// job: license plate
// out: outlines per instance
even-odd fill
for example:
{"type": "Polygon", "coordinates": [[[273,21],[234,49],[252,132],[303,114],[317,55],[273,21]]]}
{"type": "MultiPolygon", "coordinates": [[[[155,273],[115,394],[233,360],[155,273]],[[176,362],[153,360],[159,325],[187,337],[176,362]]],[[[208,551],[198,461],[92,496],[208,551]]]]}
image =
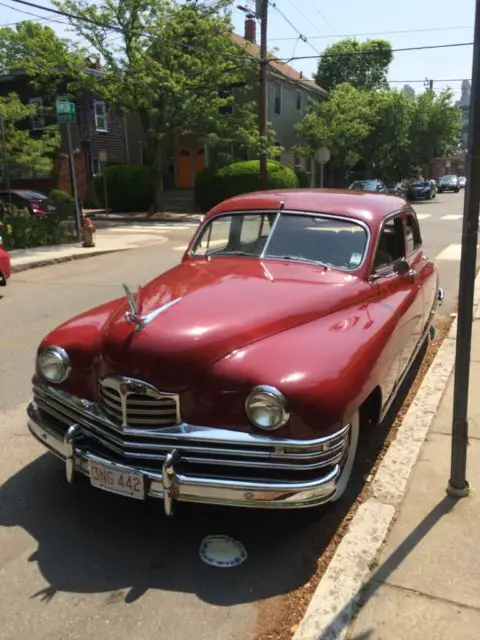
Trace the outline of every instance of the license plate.
{"type": "Polygon", "coordinates": [[[47,205],[47,210],[50,211],[54,212],[56,210],[55,207],[56,206],[49,205],[48,207],[47,205]]]}
{"type": "Polygon", "coordinates": [[[132,470],[126,470],[120,467],[90,460],[90,479],[91,485],[97,488],[117,494],[142,500],[145,498],[144,481],[142,474],[132,470]]]}

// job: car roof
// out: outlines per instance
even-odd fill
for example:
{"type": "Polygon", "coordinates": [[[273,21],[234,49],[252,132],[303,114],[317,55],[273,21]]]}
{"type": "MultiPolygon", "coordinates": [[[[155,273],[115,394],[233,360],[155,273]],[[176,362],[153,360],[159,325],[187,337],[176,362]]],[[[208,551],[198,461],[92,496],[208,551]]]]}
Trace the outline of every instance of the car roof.
{"type": "Polygon", "coordinates": [[[333,189],[291,189],[289,190],[280,190],[260,191],[239,195],[224,201],[216,206],[205,216],[205,220],[220,213],[244,212],[250,210],[278,210],[282,201],[286,211],[293,211],[346,216],[368,224],[378,223],[386,216],[407,206],[406,200],[396,196],[362,191],[333,189]]]}

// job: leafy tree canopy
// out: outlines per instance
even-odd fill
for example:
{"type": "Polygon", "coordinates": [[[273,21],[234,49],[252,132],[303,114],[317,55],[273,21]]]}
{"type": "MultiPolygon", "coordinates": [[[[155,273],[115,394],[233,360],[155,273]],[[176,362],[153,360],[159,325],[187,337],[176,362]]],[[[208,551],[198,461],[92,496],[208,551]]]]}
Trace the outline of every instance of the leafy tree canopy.
{"type": "Polygon", "coordinates": [[[329,91],[341,84],[348,83],[361,90],[373,90],[384,89],[388,88],[387,79],[388,68],[393,59],[392,47],[388,41],[380,39],[372,39],[360,42],[353,38],[349,38],[337,42],[327,47],[320,59],[315,77],[315,82],[329,91]]]}
{"type": "Polygon", "coordinates": [[[412,97],[401,91],[390,90],[376,91],[362,91],[348,84],[341,84],[331,91],[328,100],[323,103],[312,105],[302,121],[297,126],[297,130],[304,140],[304,144],[297,151],[303,155],[312,157],[316,149],[324,145],[330,149],[334,166],[341,169],[346,179],[353,166],[363,159],[367,173],[386,179],[398,179],[409,176],[416,166],[425,167],[432,160],[453,150],[457,145],[461,122],[459,109],[454,104],[452,91],[448,90],[442,92],[437,96],[431,89],[419,95],[412,97]]]}
{"type": "Polygon", "coordinates": [[[26,118],[37,115],[37,105],[24,105],[16,93],[12,93],[8,95],[0,97],[0,118],[2,122],[5,141],[5,154],[7,162],[10,167],[29,168],[38,172],[46,173],[52,170],[52,156],[58,148],[60,141],[58,131],[54,128],[48,127],[43,130],[42,134],[35,138],[31,137],[29,129],[18,127],[26,118]]]}

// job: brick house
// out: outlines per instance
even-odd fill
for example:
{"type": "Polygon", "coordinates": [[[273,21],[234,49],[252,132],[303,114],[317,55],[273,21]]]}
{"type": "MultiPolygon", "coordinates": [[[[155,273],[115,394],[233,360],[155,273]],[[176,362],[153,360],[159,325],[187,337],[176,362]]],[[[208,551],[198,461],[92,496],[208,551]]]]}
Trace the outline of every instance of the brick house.
{"type": "MultiPolygon", "coordinates": [[[[129,163],[126,118],[122,113],[91,94],[85,94],[72,99],[75,104],[77,121],[71,125],[71,137],[79,197],[82,205],[95,205],[92,178],[101,168],[102,159],[106,157],[108,162],[129,163]]],[[[56,125],[55,102],[62,95],[51,96],[35,88],[26,73],[20,70],[0,77],[0,95],[5,96],[14,91],[25,104],[34,103],[39,105],[38,114],[29,118],[25,124],[30,130],[32,136],[39,136],[44,128],[49,125],[55,125],[59,127],[61,138],[59,152],[54,159],[54,168],[50,175],[40,175],[31,170],[9,166],[11,188],[33,189],[45,193],[56,188],[72,193],[68,155],[68,138],[66,125],[56,125]]],[[[88,72],[94,75],[100,75],[97,69],[89,67],[88,72]]],[[[98,61],[93,61],[92,67],[98,66],[98,61]]]]}

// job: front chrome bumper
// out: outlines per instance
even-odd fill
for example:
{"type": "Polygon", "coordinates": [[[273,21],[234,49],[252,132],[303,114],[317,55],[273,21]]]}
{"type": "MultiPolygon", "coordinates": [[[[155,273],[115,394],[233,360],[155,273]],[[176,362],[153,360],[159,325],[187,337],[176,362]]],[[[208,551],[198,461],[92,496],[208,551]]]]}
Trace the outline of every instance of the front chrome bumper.
{"type": "MultiPolygon", "coordinates": [[[[172,515],[175,501],[255,508],[299,508],[316,506],[329,501],[334,497],[338,479],[341,473],[340,459],[333,460],[331,465],[319,468],[318,476],[313,479],[297,481],[273,481],[267,479],[249,480],[215,477],[204,475],[190,475],[177,470],[178,463],[182,461],[182,448],[172,449],[162,459],[161,469],[157,472],[144,468],[140,465],[126,464],[115,460],[113,455],[99,455],[89,450],[82,436],[82,426],[72,421],[64,433],[58,429],[58,422],[51,418],[33,401],[28,408],[28,427],[33,436],[55,455],[65,462],[66,477],[68,482],[72,483],[76,472],[90,477],[90,461],[107,464],[125,472],[134,471],[143,475],[145,486],[145,496],[162,499],[166,515],[172,515]]],[[[307,443],[289,440],[288,443],[297,442],[299,447],[315,442],[315,446],[328,446],[321,444],[334,439],[344,438],[344,451],[348,444],[348,426],[329,438],[322,438],[307,443]]],[[[281,444],[281,440],[272,438],[271,442],[281,444]]]]}

